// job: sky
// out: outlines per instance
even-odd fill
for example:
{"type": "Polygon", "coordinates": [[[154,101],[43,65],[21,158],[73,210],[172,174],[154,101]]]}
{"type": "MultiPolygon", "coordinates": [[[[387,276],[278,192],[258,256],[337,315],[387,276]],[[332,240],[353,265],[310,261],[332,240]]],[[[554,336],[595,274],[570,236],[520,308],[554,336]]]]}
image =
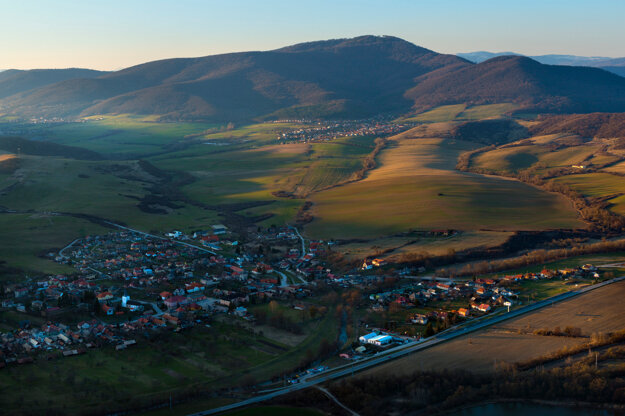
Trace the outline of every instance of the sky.
{"type": "Polygon", "coordinates": [[[268,50],[306,41],[351,37],[368,34],[397,36],[421,46],[443,53],[453,53],[485,50],[494,52],[511,51],[528,55],[538,55],[550,53],[616,57],[625,56],[625,25],[621,22],[625,16],[625,1],[619,0],[289,0],[0,0],[0,69],[60,68],[79,67],[107,70],[119,69],[148,61],[176,57],[189,57],[250,50],[268,50]]]}

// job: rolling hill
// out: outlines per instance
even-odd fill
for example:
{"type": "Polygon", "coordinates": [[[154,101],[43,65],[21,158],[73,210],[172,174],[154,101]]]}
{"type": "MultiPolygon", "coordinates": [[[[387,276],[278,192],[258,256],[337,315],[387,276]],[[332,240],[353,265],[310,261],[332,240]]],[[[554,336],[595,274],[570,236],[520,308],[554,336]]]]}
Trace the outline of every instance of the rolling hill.
{"type": "Polygon", "coordinates": [[[598,68],[549,65],[545,65],[526,57],[518,56],[501,56],[481,63],[452,70],[443,68],[420,77],[416,81],[416,86],[406,93],[406,97],[414,100],[416,109],[426,109],[442,105],[465,103],[474,105],[510,102],[538,112],[625,112],[625,79],[598,68]]]}
{"type": "MultiPolygon", "coordinates": [[[[546,55],[528,56],[532,59],[544,64],[555,65],[586,66],[600,68],[616,74],[625,77],[625,58],[591,57],[573,55],[551,54],[546,55]]],[[[524,56],[514,52],[500,52],[496,53],[484,51],[478,51],[480,52],[459,53],[456,55],[475,63],[480,63],[495,57],[510,55],[524,56]]]]}
{"type": "Polygon", "coordinates": [[[272,51],[238,53],[186,59],[173,59],[151,62],[90,79],[72,79],[27,92],[16,94],[1,101],[2,111],[20,115],[75,116],[109,113],[127,113],[157,115],[165,119],[189,119],[236,120],[249,119],[273,114],[277,117],[288,117],[294,114],[300,114],[359,117],[407,109],[411,104],[402,94],[413,85],[414,78],[436,69],[462,67],[470,63],[453,55],[442,55],[394,37],[363,36],[356,38],[305,43],[272,51]]]}
{"type": "Polygon", "coordinates": [[[105,74],[106,72],[87,69],[73,68],[67,69],[46,69],[24,70],[15,70],[13,69],[0,72],[0,99],[22,92],[31,90],[70,79],[83,78],[94,78],[105,74]]]}
{"type": "Polygon", "coordinates": [[[514,103],[526,110],[538,112],[625,112],[625,79],[597,68],[546,65],[522,56],[505,56],[474,64],[457,56],[440,54],[392,36],[362,36],[356,38],[309,42],[270,51],[234,53],[196,58],[169,59],[151,62],[108,73],[86,72],[82,70],[67,70],[63,72],[7,71],[0,73],[0,112],[25,117],[55,117],[74,118],[102,114],[123,114],[152,115],[163,121],[196,120],[219,122],[295,118],[361,118],[391,113],[407,113],[413,107],[419,110],[446,104],[471,104],[514,103]]]}

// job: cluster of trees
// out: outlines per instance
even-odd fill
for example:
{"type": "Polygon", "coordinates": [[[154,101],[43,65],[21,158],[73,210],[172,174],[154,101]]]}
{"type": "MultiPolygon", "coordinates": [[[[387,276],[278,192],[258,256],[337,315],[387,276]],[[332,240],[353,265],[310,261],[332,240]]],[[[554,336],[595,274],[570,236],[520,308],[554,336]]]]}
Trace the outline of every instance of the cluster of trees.
{"type": "Polygon", "coordinates": [[[311,222],[314,218],[310,210],[313,204],[311,201],[306,201],[300,208],[297,213],[295,220],[298,225],[304,225],[311,222]]]}
{"type": "MultiPolygon", "coordinates": [[[[364,416],[384,414],[436,414],[460,406],[469,405],[492,400],[538,400],[587,402],[602,405],[608,403],[625,404],[625,381],[613,376],[625,370],[625,366],[620,366],[611,370],[597,370],[591,366],[571,366],[546,371],[522,372],[506,369],[489,374],[474,374],[463,370],[417,372],[411,375],[379,375],[346,379],[331,386],[332,393],[344,404],[364,416]]],[[[318,397],[305,391],[287,398],[288,403],[303,406],[312,405],[315,399],[319,405],[318,397]]]]}
{"type": "Polygon", "coordinates": [[[621,330],[616,332],[607,334],[605,333],[593,333],[591,336],[589,341],[581,344],[570,346],[566,346],[560,349],[544,355],[522,362],[517,363],[513,366],[517,370],[526,370],[538,367],[550,362],[563,359],[580,353],[587,350],[590,351],[594,348],[603,347],[625,341],[625,330],[621,330]]]}
{"type": "Polygon", "coordinates": [[[366,172],[376,167],[376,157],[380,152],[386,145],[388,141],[384,138],[376,138],[374,142],[375,146],[373,150],[363,161],[362,168],[355,172],[350,180],[351,181],[358,181],[364,178],[366,172]]]}
{"type": "Polygon", "coordinates": [[[612,252],[625,250],[625,240],[615,240],[611,241],[605,241],[584,245],[580,245],[569,248],[564,248],[549,250],[540,249],[531,251],[524,255],[512,258],[498,260],[484,261],[469,263],[457,268],[442,268],[435,271],[438,276],[452,277],[459,276],[475,276],[480,275],[524,267],[530,265],[543,263],[566,258],[589,254],[612,252]]]}
{"type": "Polygon", "coordinates": [[[554,336],[575,337],[583,337],[582,333],[581,328],[577,327],[566,326],[563,331],[558,325],[553,329],[545,328],[541,328],[533,331],[533,335],[550,336],[554,336]]]}

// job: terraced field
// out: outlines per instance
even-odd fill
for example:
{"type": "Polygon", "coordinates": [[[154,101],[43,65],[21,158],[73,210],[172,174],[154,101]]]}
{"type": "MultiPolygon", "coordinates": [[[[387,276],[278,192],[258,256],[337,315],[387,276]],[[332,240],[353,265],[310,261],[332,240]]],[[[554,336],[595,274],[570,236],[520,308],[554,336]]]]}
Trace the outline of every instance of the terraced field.
{"type": "Polygon", "coordinates": [[[448,139],[422,136],[418,128],[410,132],[396,136],[378,158],[378,167],[369,173],[364,180],[348,184],[314,194],[311,198],[314,203],[315,220],[306,227],[306,231],[315,238],[369,238],[392,234],[410,229],[445,229],[474,230],[487,229],[503,231],[580,227],[584,226],[568,203],[563,199],[516,181],[458,172],[454,170],[457,156],[463,152],[478,147],[476,144],[448,139]]]}

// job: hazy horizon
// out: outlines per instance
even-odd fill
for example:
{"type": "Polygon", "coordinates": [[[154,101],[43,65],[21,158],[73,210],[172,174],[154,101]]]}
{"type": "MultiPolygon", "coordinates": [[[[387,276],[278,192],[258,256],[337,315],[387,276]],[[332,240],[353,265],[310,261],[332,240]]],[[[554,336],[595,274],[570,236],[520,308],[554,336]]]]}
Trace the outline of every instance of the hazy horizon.
{"type": "Polygon", "coordinates": [[[4,39],[2,69],[62,68],[79,67],[106,70],[114,70],[158,59],[205,56],[222,53],[272,49],[307,41],[354,37],[367,34],[396,36],[434,51],[451,54],[478,51],[512,51],[527,55],[564,54],[571,55],[617,57],[625,56],[625,45],[620,41],[625,35],[620,19],[625,13],[625,4],[609,0],[600,0],[590,5],[580,0],[570,1],[555,0],[545,4],[537,0],[530,0],[521,4],[502,5],[494,0],[477,0],[471,3],[458,0],[446,0],[432,4],[418,1],[396,0],[380,4],[372,0],[346,0],[337,5],[327,0],[292,3],[275,0],[259,3],[248,0],[232,2],[185,0],[174,4],[163,0],[126,2],[112,0],[103,5],[66,0],[50,3],[40,0],[22,1],[0,0],[3,10],[0,20],[0,38],[4,39]]]}

